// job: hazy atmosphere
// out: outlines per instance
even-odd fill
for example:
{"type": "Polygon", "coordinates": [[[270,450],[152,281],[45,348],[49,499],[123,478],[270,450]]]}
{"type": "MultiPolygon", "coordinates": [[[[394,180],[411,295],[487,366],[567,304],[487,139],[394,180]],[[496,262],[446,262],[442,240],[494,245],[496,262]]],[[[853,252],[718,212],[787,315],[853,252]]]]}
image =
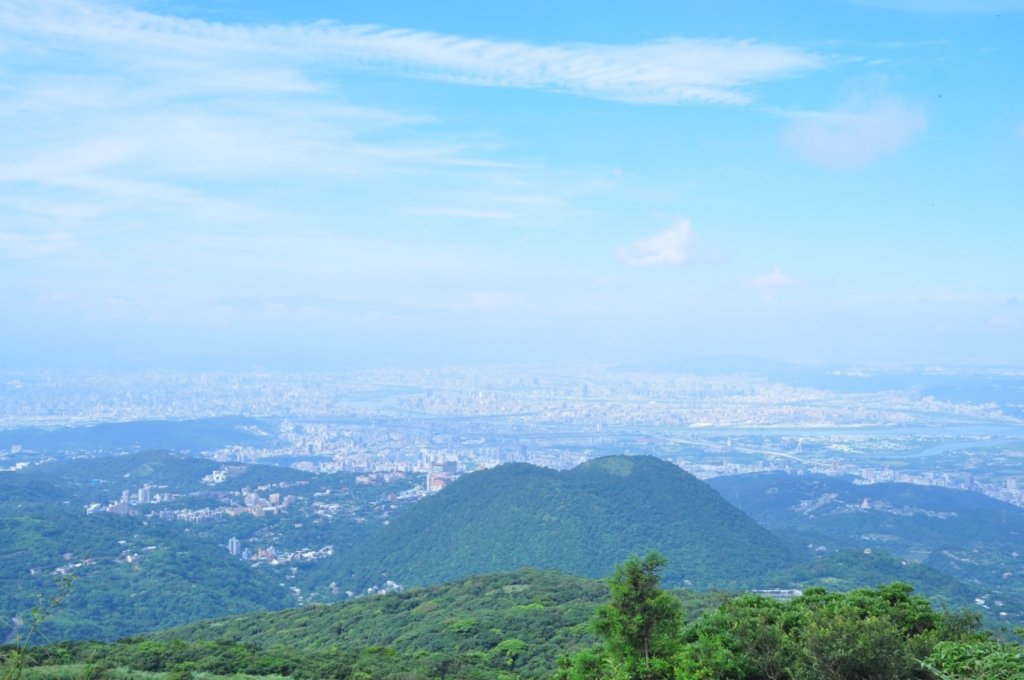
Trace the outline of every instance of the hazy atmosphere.
{"type": "Polygon", "coordinates": [[[8,368],[245,367],[303,368],[586,360],[616,362],[735,355],[813,362],[1007,365],[1024,360],[1024,233],[1019,224],[1024,205],[1024,1],[876,0],[813,2],[562,3],[522,2],[487,8],[468,2],[317,2],[0,0],[0,359],[8,368]]]}
{"type": "Polygon", "coordinates": [[[619,3],[317,0],[0,0],[0,680],[1024,680],[1024,0],[637,0],[619,3]]]}

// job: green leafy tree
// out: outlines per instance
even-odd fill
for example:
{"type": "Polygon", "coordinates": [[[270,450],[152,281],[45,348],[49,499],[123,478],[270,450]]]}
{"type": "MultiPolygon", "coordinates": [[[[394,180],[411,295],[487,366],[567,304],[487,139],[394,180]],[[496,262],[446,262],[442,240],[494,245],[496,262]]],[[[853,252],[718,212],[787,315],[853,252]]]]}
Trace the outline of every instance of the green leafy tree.
{"type": "Polygon", "coordinates": [[[617,567],[608,581],[612,600],[596,610],[592,626],[604,642],[597,647],[564,660],[556,677],[565,680],[603,678],[619,680],[654,680],[673,677],[672,659],[678,650],[681,621],[681,606],[677,600],[661,589],[659,571],[667,562],[666,558],[654,550],[643,557],[633,556],[617,567]]]}
{"type": "MultiPolygon", "coordinates": [[[[675,657],[678,677],[741,680],[932,680],[946,677],[932,672],[935,668],[967,668],[959,653],[974,663],[977,646],[951,647],[944,657],[931,659],[931,666],[923,666],[921,660],[928,658],[941,640],[971,642],[988,639],[977,631],[977,618],[969,614],[952,614],[935,611],[925,598],[913,594],[910,585],[895,583],[872,589],[864,589],[844,594],[813,588],[787,603],[752,595],[740,596],[707,613],[683,631],[681,652],[675,657]]],[[[987,678],[1001,676],[980,674],[966,677],[987,678]]],[[[995,647],[1001,653],[1008,651],[1002,646],[995,647]]]]}
{"type": "Polygon", "coordinates": [[[1024,677],[1024,647],[1016,643],[1010,643],[987,640],[953,641],[940,641],[932,653],[921,665],[929,669],[938,677],[945,680],[966,680],[976,678],[984,678],[988,680],[1019,680],[1024,677]]]}

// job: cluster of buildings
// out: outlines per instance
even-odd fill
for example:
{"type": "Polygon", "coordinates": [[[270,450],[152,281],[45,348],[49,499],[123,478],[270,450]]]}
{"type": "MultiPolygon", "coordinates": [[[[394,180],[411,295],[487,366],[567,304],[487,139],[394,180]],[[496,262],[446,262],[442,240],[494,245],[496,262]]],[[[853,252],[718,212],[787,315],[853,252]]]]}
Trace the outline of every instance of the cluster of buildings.
{"type": "Polygon", "coordinates": [[[244,545],[238,537],[233,537],[228,540],[227,549],[230,554],[244,561],[261,562],[277,565],[299,562],[309,562],[327,558],[333,555],[334,549],[332,545],[324,546],[316,550],[310,549],[305,549],[294,551],[280,551],[273,546],[256,548],[255,551],[244,545]]]}
{"type": "MultiPolygon", "coordinates": [[[[391,593],[401,593],[405,587],[392,580],[386,580],[383,585],[378,586],[376,585],[367,587],[364,592],[344,591],[344,594],[350,599],[366,596],[379,595],[385,595],[391,593]]],[[[342,592],[335,582],[330,582],[329,589],[331,593],[336,596],[342,594],[342,592]]]]}
{"type": "Polygon", "coordinates": [[[445,460],[432,466],[426,473],[425,490],[428,494],[435,493],[443,489],[452,481],[458,478],[459,474],[458,464],[458,460],[445,460]]]}
{"type": "Polygon", "coordinates": [[[86,514],[92,514],[98,512],[105,512],[124,515],[136,515],[141,513],[136,506],[142,505],[168,502],[180,498],[180,494],[175,494],[164,491],[160,493],[154,490],[158,488],[167,488],[146,484],[132,492],[127,489],[123,490],[120,497],[116,500],[106,504],[92,503],[86,507],[86,514]]]}

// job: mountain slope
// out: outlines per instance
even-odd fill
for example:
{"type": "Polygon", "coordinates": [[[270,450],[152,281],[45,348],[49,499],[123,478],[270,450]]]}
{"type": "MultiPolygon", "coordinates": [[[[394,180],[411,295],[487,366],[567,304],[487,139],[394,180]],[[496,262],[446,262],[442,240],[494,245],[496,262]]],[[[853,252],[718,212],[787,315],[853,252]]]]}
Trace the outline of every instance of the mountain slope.
{"type": "MultiPolygon", "coordinates": [[[[1024,622],[1024,509],[976,493],[946,488],[893,483],[864,485],[854,484],[852,479],[814,475],[792,476],[780,472],[717,478],[709,481],[724,497],[779,534],[789,537],[793,543],[809,546],[820,552],[844,549],[883,551],[896,555],[911,566],[932,567],[956,579],[991,610],[992,615],[1008,621],[1024,622]]],[[[931,576],[932,588],[921,584],[925,593],[947,592],[956,603],[952,588],[942,586],[931,576]]]]}
{"type": "Polygon", "coordinates": [[[152,420],[103,423],[92,425],[64,427],[54,429],[24,428],[0,430],[0,449],[9,449],[13,446],[21,447],[27,452],[54,454],[76,452],[117,452],[162,449],[196,452],[206,450],[213,450],[230,445],[265,446],[274,439],[259,428],[266,426],[264,421],[251,418],[229,416],[184,420],[152,420]]]}
{"type": "Polygon", "coordinates": [[[595,459],[572,470],[560,472],[524,464],[513,464],[467,475],[434,496],[420,502],[353,548],[323,566],[342,589],[357,590],[392,579],[404,585],[421,585],[453,580],[467,575],[512,570],[527,566],[564,571],[587,577],[606,577],[614,564],[631,555],[657,549],[670,559],[663,578],[666,585],[704,587],[750,576],[791,564],[794,558],[783,542],[725,501],[708,486],[675,466],[655,458],[618,456],[595,459]]]}
{"type": "MultiPolygon", "coordinates": [[[[109,456],[71,458],[53,461],[30,467],[18,472],[19,476],[45,480],[58,486],[81,501],[108,500],[119,495],[123,488],[133,489],[145,484],[165,485],[177,493],[210,490],[214,488],[203,483],[203,478],[216,470],[224,468],[226,464],[174,451],[152,450],[109,456]]],[[[289,468],[259,464],[227,464],[231,468],[230,487],[234,489],[284,481],[289,482],[314,479],[317,475],[289,468]]]]}
{"type": "MultiPolygon", "coordinates": [[[[87,671],[110,669],[111,677],[136,677],[139,671],[200,672],[205,677],[379,678],[384,679],[517,680],[551,678],[558,658],[593,642],[593,628],[587,624],[595,607],[609,596],[605,584],[563,574],[526,569],[513,573],[476,576],[458,582],[342,603],[202,622],[110,644],[78,643],[38,656],[44,667],[37,677],[92,677],[87,671]]],[[[853,670],[861,657],[876,659],[872,670],[842,672],[842,677],[911,677],[913,673],[878,670],[877,660],[890,661],[898,654],[913,669],[938,638],[965,636],[977,642],[969,620],[939,614],[900,585],[838,597],[820,590],[788,602],[710,592],[675,591],[689,620],[680,637],[678,677],[767,677],[761,669],[777,669],[784,658],[791,667],[810,658],[844,659],[834,667],[853,670]],[[893,646],[893,633],[926,636],[903,652],[893,646]]],[[[986,648],[982,651],[1011,652],[1001,657],[1020,666],[1016,648],[986,648]]],[[[977,670],[971,677],[1020,677],[977,670]]],[[[804,672],[794,677],[824,677],[824,672],[804,672]]],[[[598,677],[596,666],[578,677],[598,677]]]]}
{"type": "Polygon", "coordinates": [[[557,656],[593,641],[588,625],[593,609],[608,597],[604,583],[558,573],[528,569],[516,572],[473,577],[458,582],[331,605],[310,607],[196,623],[147,636],[160,640],[185,640],[254,645],[264,648],[286,648],[309,654],[329,649],[355,649],[387,645],[402,653],[445,652],[451,654],[478,653],[505,658],[506,663],[527,676],[549,677],[557,656]]]}
{"type": "Polygon", "coordinates": [[[767,527],[818,539],[830,547],[878,547],[918,562],[944,550],[1011,552],[1024,544],[1024,509],[972,492],[945,488],[892,483],[864,485],[854,484],[852,479],[814,475],[790,476],[782,473],[719,477],[708,482],[721,494],[767,527]]]}
{"type": "Polygon", "coordinates": [[[165,523],[149,523],[105,513],[86,515],[66,489],[43,479],[15,473],[0,473],[0,643],[18,633],[17,616],[24,620],[39,597],[55,590],[54,580],[62,572],[75,575],[70,596],[41,631],[51,640],[74,638],[108,639],[203,618],[286,606],[294,601],[273,575],[253,568],[234,558],[213,541],[180,532],[165,523]]]}

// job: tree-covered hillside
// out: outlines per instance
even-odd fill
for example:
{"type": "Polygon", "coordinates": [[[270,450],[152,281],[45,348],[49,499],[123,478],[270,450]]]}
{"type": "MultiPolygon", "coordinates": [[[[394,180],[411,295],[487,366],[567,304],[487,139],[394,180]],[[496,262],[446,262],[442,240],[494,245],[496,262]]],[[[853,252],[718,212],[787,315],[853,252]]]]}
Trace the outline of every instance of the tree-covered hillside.
{"type": "MultiPolygon", "coordinates": [[[[881,551],[894,555],[923,574],[922,568],[934,568],[959,581],[971,596],[980,599],[987,614],[1019,625],[1024,622],[1024,518],[1024,509],[974,492],[930,486],[889,483],[865,485],[853,483],[852,479],[816,475],[790,476],[779,472],[715,478],[708,482],[726,498],[766,526],[816,555],[828,554],[836,550],[881,551]]],[[[836,565],[830,565],[838,582],[824,584],[834,588],[847,572],[836,565]]],[[[931,595],[939,594],[922,583],[922,591],[931,595]]]]}
{"type": "Polygon", "coordinates": [[[16,635],[38,598],[54,590],[54,580],[64,573],[77,578],[67,602],[42,629],[49,639],[113,639],[133,633],[226,614],[285,607],[293,601],[270,573],[252,568],[234,558],[214,541],[178,531],[166,524],[142,522],[134,518],[105,513],[87,515],[64,489],[41,479],[0,472],[0,642],[16,635]]]}
{"type": "Polygon", "coordinates": [[[294,601],[273,575],[245,565],[220,548],[160,527],[144,527],[114,516],[89,518],[52,511],[28,517],[2,517],[0,560],[0,641],[18,632],[18,619],[24,620],[40,595],[52,592],[57,572],[74,574],[77,579],[65,606],[43,627],[48,639],[114,639],[128,634],[165,627],[214,616],[285,607],[294,601]],[[11,567],[27,563],[39,565],[32,570],[11,567]]]}
{"type": "Polygon", "coordinates": [[[104,423],[92,425],[63,427],[53,429],[23,428],[0,430],[0,448],[9,449],[14,445],[28,452],[55,454],[81,452],[89,453],[134,451],[159,449],[195,452],[213,450],[229,445],[265,446],[273,442],[273,437],[262,430],[266,426],[263,421],[251,418],[229,416],[186,420],[150,420],[104,423]]]}
{"type": "Polygon", "coordinates": [[[809,475],[796,476],[775,472],[714,478],[707,482],[728,500],[768,527],[795,531],[827,541],[833,547],[879,546],[903,556],[924,555],[951,545],[970,550],[990,545],[1018,546],[1024,542],[1024,509],[974,492],[931,486],[893,483],[857,484],[850,478],[809,475]]]}
{"type": "MultiPolygon", "coordinates": [[[[215,471],[226,467],[223,463],[182,453],[163,450],[153,450],[112,456],[71,458],[53,461],[19,471],[18,476],[40,479],[56,484],[82,502],[108,500],[125,489],[133,489],[146,484],[154,484],[181,493],[218,489],[203,482],[203,478],[215,471]]],[[[315,474],[284,467],[265,465],[241,465],[231,464],[230,488],[252,487],[273,482],[293,482],[315,479],[315,474]]]]}
{"type": "Polygon", "coordinates": [[[688,585],[703,588],[793,564],[790,548],[704,484],[676,466],[655,458],[618,456],[595,459],[572,470],[560,472],[524,464],[511,464],[467,475],[434,496],[421,501],[335,560],[325,561],[320,568],[343,589],[358,590],[390,580],[406,585],[422,585],[447,581],[473,574],[503,571],[527,566],[559,570],[593,578],[605,576],[616,562],[655,547],[671,559],[665,581],[674,586],[688,585]]]}
{"type": "Polygon", "coordinates": [[[497,667],[515,667],[519,673],[537,678],[546,675],[559,655],[594,641],[586,624],[594,608],[608,596],[604,583],[558,573],[529,569],[516,572],[475,576],[453,583],[380,596],[363,597],[349,602],[203,622],[160,632],[149,637],[162,641],[183,640],[255,645],[262,648],[282,648],[311,653],[328,649],[354,649],[384,646],[403,654],[424,651],[458,655],[476,653],[500,658],[497,667]]]}
{"type": "Polygon", "coordinates": [[[60,459],[14,471],[0,471],[0,643],[18,633],[38,596],[53,592],[55,579],[66,573],[77,577],[71,597],[42,631],[53,639],[106,639],[212,617],[279,608],[306,601],[315,587],[330,597],[329,583],[305,579],[309,564],[359,539],[398,507],[392,497],[412,485],[399,474],[360,483],[354,474],[317,475],[284,467],[248,464],[225,464],[176,452],[142,451],[113,456],[60,459]],[[230,540],[236,538],[234,556],[227,551],[230,540]]]}
{"type": "Polygon", "coordinates": [[[664,557],[654,552],[643,558],[631,557],[610,577],[611,601],[596,610],[592,625],[601,638],[599,645],[562,659],[555,680],[678,680],[682,679],[761,680],[958,680],[963,679],[1016,680],[1024,676],[1024,648],[1017,644],[998,641],[980,629],[976,615],[936,611],[924,597],[913,594],[911,586],[899,583],[839,594],[816,588],[786,601],[750,595],[733,598],[684,627],[679,605],[657,586],[664,557]]]}
{"type": "MultiPolygon", "coordinates": [[[[1019,679],[1024,673],[1024,650],[980,630],[974,616],[938,611],[902,583],[840,594],[817,589],[786,602],[753,595],[706,595],[695,601],[690,594],[659,589],[659,557],[631,558],[605,583],[534,570],[474,577],[448,585],[362,598],[347,603],[213,621],[113,643],[68,643],[27,650],[25,679],[85,677],[113,679],[276,678],[359,680],[538,680],[555,676],[564,680],[767,680],[934,680],[1019,679]]],[[[0,648],[0,668],[18,661],[19,648],[0,648]]]]}

